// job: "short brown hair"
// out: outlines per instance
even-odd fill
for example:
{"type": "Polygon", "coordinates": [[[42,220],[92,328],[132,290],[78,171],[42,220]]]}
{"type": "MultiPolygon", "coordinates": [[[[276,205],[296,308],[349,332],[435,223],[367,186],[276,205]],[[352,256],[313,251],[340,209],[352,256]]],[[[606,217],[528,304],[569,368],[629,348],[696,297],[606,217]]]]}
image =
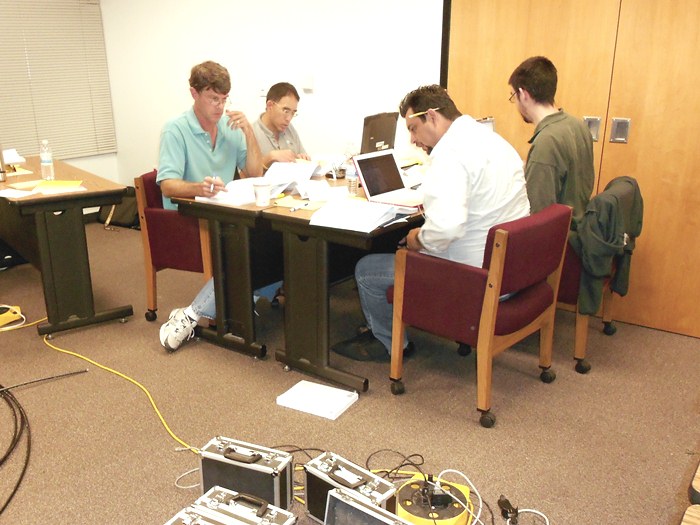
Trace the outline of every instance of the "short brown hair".
{"type": "Polygon", "coordinates": [[[527,91],[534,100],[541,104],[550,104],[554,105],[554,97],[556,93],[557,85],[557,69],[551,61],[543,56],[536,56],[527,59],[520,64],[513,72],[510,77],[508,83],[516,92],[521,88],[527,91]]]}
{"type": "Polygon", "coordinates": [[[205,89],[209,88],[218,93],[224,95],[229,93],[231,86],[230,77],[227,69],[219,64],[212,61],[207,61],[193,67],[191,71],[189,82],[190,86],[200,93],[205,89]]]}
{"type": "MultiPolygon", "coordinates": [[[[399,108],[401,116],[405,118],[408,109],[412,109],[414,113],[424,112],[430,109],[439,109],[439,112],[448,119],[453,121],[462,115],[447,92],[446,89],[438,85],[426,85],[418,88],[412,91],[405,96],[401,102],[399,108]]],[[[425,120],[424,115],[417,118],[425,120]]]]}
{"type": "Polygon", "coordinates": [[[292,84],[285,82],[279,82],[281,83],[274,84],[269,90],[266,97],[266,101],[272,101],[277,102],[287,95],[292,95],[297,101],[301,100],[297,90],[292,84]]]}

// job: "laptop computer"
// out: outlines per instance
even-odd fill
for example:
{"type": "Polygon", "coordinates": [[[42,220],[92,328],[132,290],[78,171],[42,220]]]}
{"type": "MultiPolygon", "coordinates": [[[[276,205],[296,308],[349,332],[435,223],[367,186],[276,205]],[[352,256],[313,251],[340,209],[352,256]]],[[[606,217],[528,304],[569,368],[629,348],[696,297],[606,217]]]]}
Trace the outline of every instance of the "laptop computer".
{"type": "Polygon", "coordinates": [[[422,192],[405,187],[401,172],[392,149],[357,155],[353,157],[358,176],[364,188],[366,196],[369,201],[404,207],[417,207],[423,204],[423,196],[422,192]]]}
{"type": "Polygon", "coordinates": [[[397,124],[399,112],[388,112],[368,116],[364,118],[362,139],[360,153],[366,153],[390,149],[394,148],[397,124]]]}

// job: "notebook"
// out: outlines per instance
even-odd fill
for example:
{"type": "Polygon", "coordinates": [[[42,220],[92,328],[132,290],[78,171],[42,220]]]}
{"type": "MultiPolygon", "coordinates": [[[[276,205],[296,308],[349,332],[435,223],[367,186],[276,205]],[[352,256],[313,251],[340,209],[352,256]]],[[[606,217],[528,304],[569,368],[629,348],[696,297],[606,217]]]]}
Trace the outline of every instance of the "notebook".
{"type": "Polygon", "coordinates": [[[422,192],[405,187],[401,172],[392,150],[385,150],[353,156],[353,161],[369,201],[395,205],[405,207],[417,207],[423,204],[423,196],[422,192]]]}

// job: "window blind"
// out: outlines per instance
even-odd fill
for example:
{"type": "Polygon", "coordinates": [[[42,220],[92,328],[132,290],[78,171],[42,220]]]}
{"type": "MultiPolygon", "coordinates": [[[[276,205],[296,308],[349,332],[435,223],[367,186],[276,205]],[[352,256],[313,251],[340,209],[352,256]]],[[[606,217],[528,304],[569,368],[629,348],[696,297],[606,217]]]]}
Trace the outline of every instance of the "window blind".
{"type": "Polygon", "coordinates": [[[40,140],[49,139],[55,158],[74,158],[106,153],[116,152],[116,144],[105,46],[99,0],[0,0],[0,16],[2,23],[0,30],[0,143],[5,148],[14,147],[22,156],[38,154],[40,140]]]}

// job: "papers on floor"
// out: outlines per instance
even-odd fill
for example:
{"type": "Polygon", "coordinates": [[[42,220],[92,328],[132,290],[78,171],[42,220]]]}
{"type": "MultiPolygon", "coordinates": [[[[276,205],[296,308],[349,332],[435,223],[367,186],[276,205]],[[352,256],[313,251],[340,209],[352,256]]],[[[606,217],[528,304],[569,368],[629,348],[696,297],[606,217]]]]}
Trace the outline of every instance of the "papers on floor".
{"type": "Polygon", "coordinates": [[[283,406],[333,420],[337,418],[358,399],[358,393],[354,391],[349,391],[303,380],[302,380],[284,393],[277,397],[277,404],[283,406]]]}
{"type": "Polygon", "coordinates": [[[394,221],[397,217],[398,210],[396,206],[372,202],[358,198],[348,198],[331,201],[315,211],[310,220],[311,225],[350,230],[367,233],[378,227],[394,221]]]}

